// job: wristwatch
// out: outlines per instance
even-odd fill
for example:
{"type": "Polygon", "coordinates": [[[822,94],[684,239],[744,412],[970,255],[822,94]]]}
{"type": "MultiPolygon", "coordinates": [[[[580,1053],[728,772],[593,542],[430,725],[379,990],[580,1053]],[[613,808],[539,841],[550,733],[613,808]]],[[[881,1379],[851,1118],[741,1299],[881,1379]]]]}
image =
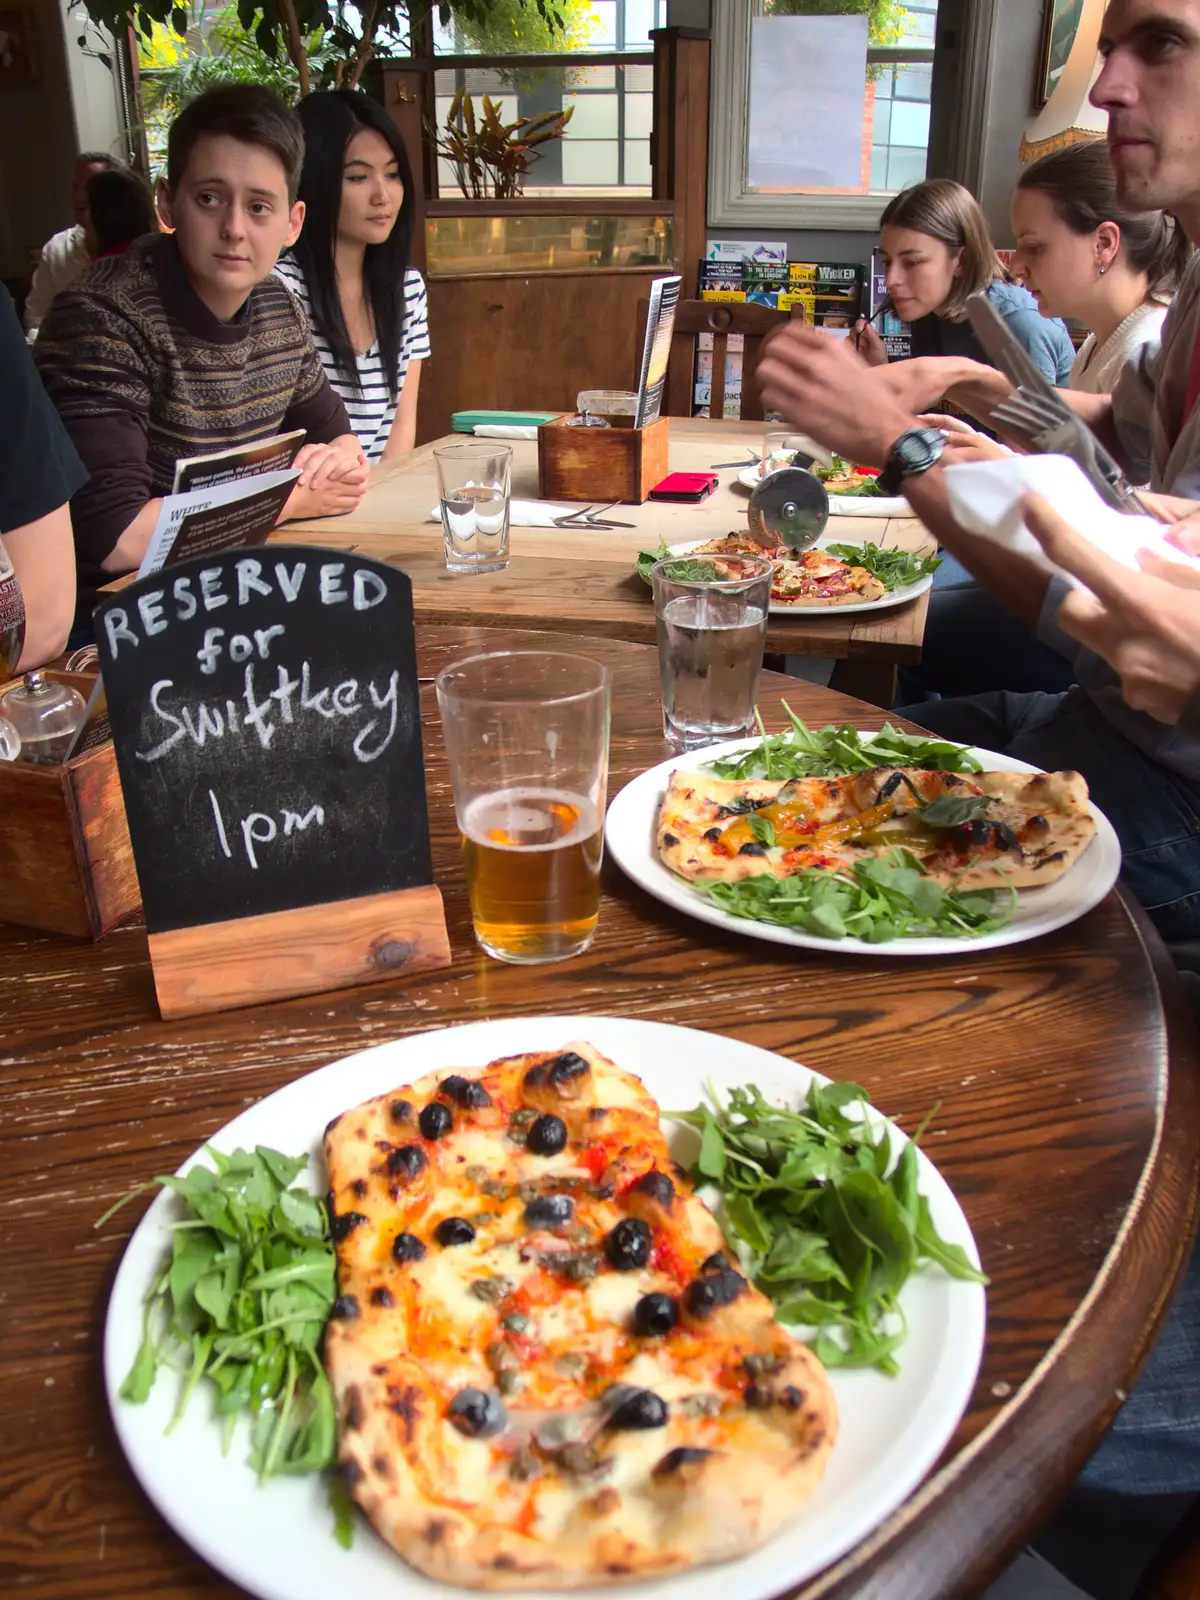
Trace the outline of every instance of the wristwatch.
{"type": "Polygon", "coordinates": [[[886,462],[876,480],[883,495],[892,496],[899,494],[901,483],[907,478],[919,475],[930,469],[941,458],[946,442],[944,434],[939,429],[928,427],[916,427],[903,432],[892,446],[886,462]]]}

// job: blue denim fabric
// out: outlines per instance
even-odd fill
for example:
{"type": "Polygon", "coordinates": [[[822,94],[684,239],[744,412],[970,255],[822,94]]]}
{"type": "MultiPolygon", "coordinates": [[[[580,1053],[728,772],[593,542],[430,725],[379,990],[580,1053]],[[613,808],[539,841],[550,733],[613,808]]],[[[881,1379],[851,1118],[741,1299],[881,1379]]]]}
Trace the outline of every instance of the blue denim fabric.
{"type": "Polygon", "coordinates": [[[1123,880],[1168,942],[1200,938],[1200,789],[1142,754],[1111,725],[1084,691],[1074,687],[1063,694],[994,692],[973,697],[917,703],[899,709],[899,714],[945,737],[1007,753],[1048,770],[1078,770],[1086,779],[1093,799],[1115,827],[1123,850],[1123,880]]]}

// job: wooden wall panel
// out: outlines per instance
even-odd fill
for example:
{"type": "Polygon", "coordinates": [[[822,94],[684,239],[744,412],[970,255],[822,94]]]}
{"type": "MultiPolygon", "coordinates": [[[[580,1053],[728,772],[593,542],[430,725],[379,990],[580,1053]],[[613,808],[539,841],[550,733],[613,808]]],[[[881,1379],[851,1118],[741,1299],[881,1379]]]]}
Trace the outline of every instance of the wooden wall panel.
{"type": "Polygon", "coordinates": [[[662,269],[643,272],[580,274],[558,277],[505,277],[445,280],[428,282],[429,321],[432,356],[422,371],[417,442],[424,443],[448,432],[453,411],[486,407],[512,409],[571,409],[581,388],[632,388],[637,382],[637,302],[648,297],[650,282],[662,269]]]}

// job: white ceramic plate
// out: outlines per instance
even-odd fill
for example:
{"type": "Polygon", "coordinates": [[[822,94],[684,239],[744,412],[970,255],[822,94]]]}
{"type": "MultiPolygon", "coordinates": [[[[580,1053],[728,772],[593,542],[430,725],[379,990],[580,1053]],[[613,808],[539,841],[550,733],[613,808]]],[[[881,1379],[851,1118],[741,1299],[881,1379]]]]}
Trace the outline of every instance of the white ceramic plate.
{"type": "MultiPolygon", "coordinates": [[[[914,517],[915,513],[904,498],[879,496],[864,499],[858,496],[840,496],[831,492],[829,497],[831,515],[842,516],[867,516],[893,518],[914,517]]],[[[737,473],[737,483],[753,492],[761,480],[760,464],[752,464],[737,473]]]]}
{"type": "MultiPolygon", "coordinates": [[[[175,1433],[163,1434],[177,1395],[176,1380],[161,1376],[146,1406],[132,1406],[117,1395],[139,1344],[143,1298],[163,1259],[174,1201],[160,1194],[134,1233],[117,1274],[108,1310],[104,1354],[107,1393],[122,1448],[145,1491],[175,1530],[218,1570],[262,1600],[323,1600],[349,1594],[413,1600],[468,1593],[429,1581],[408,1567],[360,1519],[349,1553],[335,1543],[324,1483],[316,1479],[277,1480],[260,1490],[246,1464],[244,1431],[225,1457],[203,1393],[198,1391],[175,1433]]],[[[902,1373],[893,1380],[869,1371],[832,1373],[840,1413],[839,1438],[823,1482],[789,1529],[745,1560],[653,1583],[570,1591],[577,1600],[730,1600],[768,1600],[817,1571],[858,1542],[904,1500],[938,1458],[969,1400],[982,1350],[986,1306],[982,1289],[927,1270],[913,1277],[902,1296],[910,1334],[899,1355],[902,1373]]],[[[265,1142],[290,1154],[310,1152],[310,1186],[324,1189],[320,1137],[332,1115],[437,1068],[480,1066],[507,1053],[552,1048],[583,1038],[639,1077],[664,1107],[697,1104],[706,1078],[720,1091],[751,1081],[779,1101],[799,1102],[813,1074],[783,1057],[719,1035],[642,1021],[607,1017],[544,1017],[484,1022],[412,1036],[353,1055],[297,1080],[237,1117],[211,1139],[223,1151],[265,1142]]],[[[920,1151],[921,1189],[928,1196],[937,1228],[978,1260],[967,1222],[943,1179],[920,1151]]]]}
{"type": "MultiPolygon", "coordinates": [[[[930,574],[915,583],[888,593],[876,601],[836,605],[794,605],[775,600],[770,601],[769,611],[772,616],[805,617],[832,615],[848,616],[868,612],[873,613],[903,605],[925,594],[932,586],[934,575],[930,574]]],[[[669,555],[686,555],[709,540],[700,539],[676,543],[668,547],[669,555]]],[[[819,547],[829,543],[846,542],[828,528],[817,543],[819,547]]]]}
{"type": "MultiPolygon", "coordinates": [[[[630,781],[611,802],[606,819],[606,847],[622,869],[642,888],[671,907],[725,930],[774,943],[839,955],[869,955],[876,958],[966,955],[1020,943],[1063,927],[1093,908],[1114,886],[1121,867],[1121,849],[1114,829],[1101,810],[1091,805],[1098,832],[1079,860],[1056,882],[1043,888],[1019,891],[1019,905],[1011,922],[997,931],[974,938],[912,937],[874,945],[850,936],[837,942],[795,929],[734,917],[667,869],[657,857],[655,833],[660,804],[673,770],[688,770],[745,749],[758,741],[744,739],[722,743],[671,758],[630,781]]],[[[976,748],[971,752],[986,770],[1036,772],[1037,768],[998,753],[976,748]]]]}

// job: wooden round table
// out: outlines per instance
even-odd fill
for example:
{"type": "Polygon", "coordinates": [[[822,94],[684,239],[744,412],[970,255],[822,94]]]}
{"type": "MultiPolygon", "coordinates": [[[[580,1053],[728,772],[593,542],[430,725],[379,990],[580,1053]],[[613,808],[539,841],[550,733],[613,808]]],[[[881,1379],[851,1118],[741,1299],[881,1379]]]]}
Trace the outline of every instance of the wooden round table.
{"type": "MultiPolygon", "coordinates": [[[[128,924],[92,947],[11,927],[0,930],[0,1055],[6,1092],[0,1135],[0,1406],[5,1440],[5,1513],[0,1529],[0,1589],[48,1600],[170,1600],[237,1593],[188,1550],[151,1509],[123,1462],[105,1406],[100,1358],[102,1322],[113,1272],[145,1202],[130,1206],[98,1233],[92,1223],[117,1197],[179,1161],[249,1103],[339,1056],[415,1031],[508,1014],[607,1012],[683,1024],[746,1040],[829,1074],[862,1082],[881,1110],[912,1125],[931,1104],[942,1103],[925,1145],[963,1203],[991,1278],[986,1352],[970,1406],[942,1461],[908,1502],[865,1543],[797,1592],[807,1600],[919,1600],[975,1592],[1035,1528],[1090,1452],[1146,1356],[1191,1243],[1200,1159],[1200,1104],[1190,1022],[1161,947],[1139,911],[1115,893],[1075,925],[1029,944],[942,960],[879,960],[791,951],[685,919],[636,889],[609,864],[598,938],[588,954],[556,967],[520,968],[490,961],[473,943],[432,683],[421,690],[434,857],[455,955],[451,968],[362,988],[165,1025],[157,1016],[143,928],[128,924]]],[[[614,710],[610,793],[669,753],[661,740],[656,652],[620,642],[499,632],[422,630],[421,674],[478,649],[568,645],[614,666],[614,710]]],[[[769,673],[760,700],[768,725],[779,725],[782,696],[807,720],[879,726],[884,714],[824,690],[769,673]]]]}

